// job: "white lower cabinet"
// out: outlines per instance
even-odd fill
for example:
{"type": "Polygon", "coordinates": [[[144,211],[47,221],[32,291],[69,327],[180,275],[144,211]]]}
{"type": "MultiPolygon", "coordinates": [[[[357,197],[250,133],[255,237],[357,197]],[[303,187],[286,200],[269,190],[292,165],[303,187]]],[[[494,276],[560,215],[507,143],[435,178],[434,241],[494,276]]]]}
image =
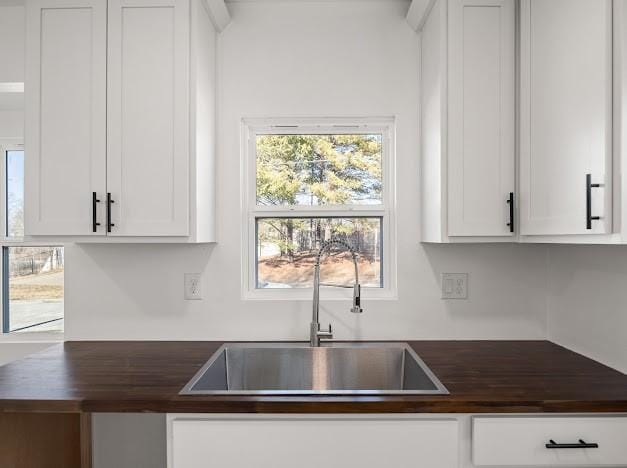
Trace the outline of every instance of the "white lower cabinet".
{"type": "Polygon", "coordinates": [[[477,466],[627,466],[627,417],[474,417],[472,427],[472,443],[473,463],[477,466]]]}
{"type": "MultiPolygon", "coordinates": [[[[485,466],[502,467],[552,467],[556,466],[583,467],[627,467],[627,414],[606,415],[542,414],[514,416],[459,414],[292,415],[170,414],[167,418],[168,468],[296,468],[472,468],[485,466]]],[[[133,468],[136,464],[118,464],[118,468],[133,468]]]]}
{"type": "Polygon", "coordinates": [[[297,416],[283,417],[277,416],[259,418],[249,417],[235,418],[172,415],[168,416],[168,468],[204,468],[208,467],[235,468],[253,467],[258,468],[347,468],[351,467],[368,468],[392,467],[397,468],[423,467],[434,468],[458,468],[459,459],[458,442],[459,437],[458,420],[451,419],[400,418],[396,416],[371,418],[332,416],[325,417],[297,416]]]}

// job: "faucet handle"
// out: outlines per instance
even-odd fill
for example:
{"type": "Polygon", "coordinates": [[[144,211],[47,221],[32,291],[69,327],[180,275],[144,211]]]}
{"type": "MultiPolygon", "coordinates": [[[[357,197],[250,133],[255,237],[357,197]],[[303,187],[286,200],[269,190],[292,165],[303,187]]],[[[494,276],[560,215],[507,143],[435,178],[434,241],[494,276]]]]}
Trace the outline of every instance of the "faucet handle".
{"type": "Polygon", "coordinates": [[[333,338],[332,329],[331,323],[330,325],[329,323],[328,330],[329,331],[323,330],[318,330],[317,333],[318,337],[323,338],[329,339],[333,338]]]}

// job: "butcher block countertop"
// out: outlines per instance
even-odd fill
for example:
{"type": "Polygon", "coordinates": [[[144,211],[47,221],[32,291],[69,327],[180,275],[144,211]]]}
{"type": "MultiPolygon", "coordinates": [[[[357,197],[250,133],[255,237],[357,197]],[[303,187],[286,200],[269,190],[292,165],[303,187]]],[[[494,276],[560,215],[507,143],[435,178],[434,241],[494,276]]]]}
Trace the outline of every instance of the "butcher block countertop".
{"type": "Polygon", "coordinates": [[[415,341],[409,343],[447,388],[450,395],[383,396],[178,396],[179,391],[224,342],[101,341],[82,341],[58,344],[36,354],[0,367],[0,410],[26,412],[164,412],[243,413],[531,413],[554,412],[627,412],[627,375],[547,341],[415,341]]]}

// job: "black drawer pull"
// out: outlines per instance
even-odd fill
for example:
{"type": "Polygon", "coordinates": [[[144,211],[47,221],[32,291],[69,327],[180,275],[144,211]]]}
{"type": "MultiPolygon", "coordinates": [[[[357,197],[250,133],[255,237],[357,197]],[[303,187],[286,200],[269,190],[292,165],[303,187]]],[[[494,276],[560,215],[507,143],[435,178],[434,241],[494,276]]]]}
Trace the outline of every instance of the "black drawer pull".
{"type": "Polygon", "coordinates": [[[557,443],[551,439],[548,444],[544,445],[548,449],[568,449],[591,448],[597,448],[600,446],[596,443],[586,443],[583,439],[579,439],[578,443],[557,443]]]}
{"type": "Polygon", "coordinates": [[[96,192],[92,192],[92,232],[96,233],[97,231],[97,227],[101,225],[100,224],[97,220],[97,203],[100,203],[100,199],[97,198],[97,194],[96,192]]]}
{"type": "Polygon", "coordinates": [[[601,184],[597,183],[593,184],[591,178],[591,174],[586,174],[586,229],[592,229],[592,221],[602,219],[598,216],[592,216],[592,196],[591,189],[601,187],[601,184]]]}
{"type": "Polygon", "coordinates": [[[111,193],[107,192],[107,232],[111,233],[111,228],[115,226],[116,225],[111,222],[111,206],[114,202],[114,201],[111,197],[111,193]]]}
{"type": "Polygon", "coordinates": [[[509,230],[512,234],[514,231],[514,193],[510,191],[507,201],[508,206],[509,204],[509,222],[505,225],[509,226],[509,230]]]}

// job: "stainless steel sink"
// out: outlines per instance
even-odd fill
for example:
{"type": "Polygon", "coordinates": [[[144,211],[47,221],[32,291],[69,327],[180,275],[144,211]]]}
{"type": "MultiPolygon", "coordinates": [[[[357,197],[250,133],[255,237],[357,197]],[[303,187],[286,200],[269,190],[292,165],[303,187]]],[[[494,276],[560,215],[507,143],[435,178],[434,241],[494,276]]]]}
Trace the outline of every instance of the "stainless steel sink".
{"type": "Polygon", "coordinates": [[[447,390],[425,364],[406,343],[326,343],[320,347],[311,347],[307,344],[297,343],[238,343],[222,345],[209,360],[181,391],[181,395],[255,395],[362,394],[448,394],[447,390]]]}

